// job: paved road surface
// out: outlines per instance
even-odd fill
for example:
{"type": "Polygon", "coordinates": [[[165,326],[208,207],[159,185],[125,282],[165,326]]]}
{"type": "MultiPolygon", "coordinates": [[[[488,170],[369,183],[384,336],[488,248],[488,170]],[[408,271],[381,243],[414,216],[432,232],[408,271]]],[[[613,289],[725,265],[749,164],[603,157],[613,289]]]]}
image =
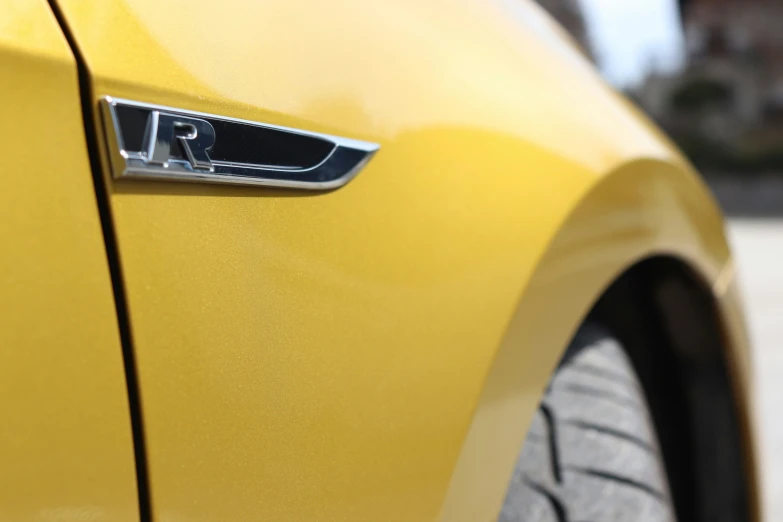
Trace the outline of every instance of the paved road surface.
{"type": "Polygon", "coordinates": [[[783,415],[783,312],[783,220],[737,220],[730,221],[729,232],[738,266],[740,284],[743,290],[751,339],[754,346],[754,367],[756,374],[757,410],[760,432],[762,476],[765,488],[764,501],[766,520],[770,522],[783,520],[783,415]]]}

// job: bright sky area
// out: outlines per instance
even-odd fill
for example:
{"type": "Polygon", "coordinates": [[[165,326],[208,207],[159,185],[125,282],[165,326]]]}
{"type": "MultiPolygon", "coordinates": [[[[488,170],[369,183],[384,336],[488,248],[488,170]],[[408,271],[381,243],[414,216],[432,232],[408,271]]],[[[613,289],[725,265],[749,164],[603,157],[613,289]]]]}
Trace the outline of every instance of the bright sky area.
{"type": "Polygon", "coordinates": [[[583,8],[593,49],[603,73],[610,82],[621,87],[631,86],[641,81],[651,69],[666,71],[675,69],[681,65],[684,53],[684,44],[676,0],[579,0],[583,8]]]}

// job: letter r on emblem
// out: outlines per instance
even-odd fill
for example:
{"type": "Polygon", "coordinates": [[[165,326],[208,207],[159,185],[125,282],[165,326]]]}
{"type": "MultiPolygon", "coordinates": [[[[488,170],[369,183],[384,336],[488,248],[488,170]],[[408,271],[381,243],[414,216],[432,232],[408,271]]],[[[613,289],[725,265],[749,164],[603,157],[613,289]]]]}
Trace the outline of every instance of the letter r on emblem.
{"type": "Polygon", "coordinates": [[[207,152],[215,144],[215,134],[214,127],[207,121],[203,119],[180,115],[154,110],[149,113],[144,139],[146,158],[146,163],[153,164],[166,168],[172,157],[172,148],[173,142],[177,144],[191,167],[195,170],[210,172],[215,171],[207,152]]]}

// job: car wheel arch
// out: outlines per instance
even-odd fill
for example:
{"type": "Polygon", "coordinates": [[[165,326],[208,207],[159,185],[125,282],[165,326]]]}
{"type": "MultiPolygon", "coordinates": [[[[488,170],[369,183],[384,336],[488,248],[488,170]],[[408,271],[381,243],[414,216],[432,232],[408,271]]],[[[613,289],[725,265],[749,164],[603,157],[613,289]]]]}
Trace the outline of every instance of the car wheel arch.
{"type": "MultiPolygon", "coordinates": [[[[704,494],[704,487],[737,489],[737,481],[753,483],[756,471],[752,435],[747,410],[749,400],[743,367],[746,347],[741,316],[721,294],[735,292],[730,260],[719,211],[703,184],[687,171],[656,160],[642,160],[625,165],[595,182],[575,205],[535,266],[490,368],[440,513],[440,520],[468,520],[496,513],[502,504],[505,487],[531,419],[549,378],[580,324],[589,316],[614,308],[634,304],[634,295],[616,289],[643,276],[656,284],[646,306],[657,307],[656,317],[670,321],[665,325],[677,364],[682,364],[689,343],[688,330],[673,323],[683,293],[702,304],[702,348],[708,356],[695,368],[705,370],[690,393],[702,393],[715,384],[723,397],[716,412],[701,411],[697,418],[734,419],[736,429],[725,446],[735,472],[724,471],[719,478],[707,479],[709,464],[702,453],[687,485],[674,484],[684,491],[700,491],[690,506],[676,498],[678,511],[698,513],[697,521],[728,507],[704,494]],[[619,209],[628,212],[623,218],[637,224],[635,230],[619,228],[606,244],[589,236],[598,225],[619,209]],[[552,325],[545,325],[556,313],[562,317],[552,325]]],[[[758,505],[753,488],[744,487],[734,498],[732,509],[753,521],[758,505]]],[[[706,403],[698,400],[688,408],[704,408],[706,403]]],[[[708,430],[700,430],[699,437],[704,437],[708,430]]]]}

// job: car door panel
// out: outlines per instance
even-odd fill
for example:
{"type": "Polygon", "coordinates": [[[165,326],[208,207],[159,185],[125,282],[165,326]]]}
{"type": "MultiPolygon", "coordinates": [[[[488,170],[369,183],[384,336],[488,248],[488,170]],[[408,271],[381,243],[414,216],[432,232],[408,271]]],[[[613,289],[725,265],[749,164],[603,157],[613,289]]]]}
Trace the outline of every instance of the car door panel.
{"type": "Polygon", "coordinates": [[[133,441],[121,346],[111,282],[88,158],[81,111],[76,62],[47,2],[38,0],[12,0],[0,3],[0,135],[0,179],[0,236],[3,242],[0,269],[0,410],[3,426],[0,432],[0,517],[9,520],[139,520],[133,441]]]}

